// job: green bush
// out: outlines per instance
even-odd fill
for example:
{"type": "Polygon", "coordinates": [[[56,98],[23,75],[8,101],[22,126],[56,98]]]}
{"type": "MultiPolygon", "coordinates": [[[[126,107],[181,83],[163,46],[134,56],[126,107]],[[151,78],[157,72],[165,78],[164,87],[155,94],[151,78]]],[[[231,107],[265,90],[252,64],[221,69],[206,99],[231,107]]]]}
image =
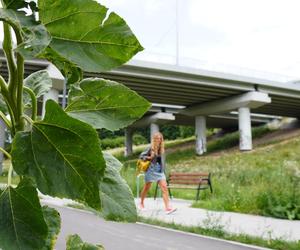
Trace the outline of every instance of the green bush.
{"type": "MultiPolygon", "coordinates": [[[[223,137],[212,142],[208,145],[208,152],[227,149],[238,145],[239,143],[239,132],[237,131],[229,134],[227,134],[223,137]]],[[[266,126],[260,126],[262,127],[258,127],[252,128],[252,138],[256,138],[260,137],[269,132],[270,132],[270,129],[266,126]]]]}
{"type": "Polygon", "coordinates": [[[160,127],[160,131],[163,135],[165,140],[174,140],[180,137],[180,133],[179,126],[171,125],[163,125],[160,127]]]}
{"type": "Polygon", "coordinates": [[[125,141],[124,137],[117,137],[113,138],[106,138],[101,140],[101,145],[102,149],[110,149],[124,146],[124,139],[125,141]]]}
{"type": "MultiPolygon", "coordinates": [[[[124,147],[125,139],[125,137],[124,136],[120,136],[118,137],[110,138],[106,138],[101,140],[101,145],[102,149],[111,149],[120,147],[124,147]]],[[[135,134],[133,137],[133,144],[136,145],[147,144],[147,142],[146,138],[139,134],[135,134]]]]}
{"type": "Polygon", "coordinates": [[[134,134],[133,137],[133,143],[134,145],[138,145],[147,144],[148,143],[147,139],[143,136],[139,134],[134,134]]]}
{"type": "Polygon", "coordinates": [[[180,137],[183,138],[185,138],[190,137],[195,135],[195,128],[192,126],[179,126],[180,133],[180,137]]]}

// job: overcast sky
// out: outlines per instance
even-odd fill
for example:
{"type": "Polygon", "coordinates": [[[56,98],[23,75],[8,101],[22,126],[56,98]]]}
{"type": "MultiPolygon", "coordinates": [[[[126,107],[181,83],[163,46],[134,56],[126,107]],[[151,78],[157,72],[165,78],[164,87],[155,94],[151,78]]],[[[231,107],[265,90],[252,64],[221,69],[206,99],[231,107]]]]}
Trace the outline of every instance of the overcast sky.
{"type": "MultiPolygon", "coordinates": [[[[294,0],[178,0],[179,64],[182,65],[249,75],[265,77],[284,81],[287,80],[300,79],[300,0],[294,0]]],[[[175,64],[176,60],[176,0],[100,0],[98,1],[124,17],[146,50],[135,58],[139,59],[175,64]]]]}

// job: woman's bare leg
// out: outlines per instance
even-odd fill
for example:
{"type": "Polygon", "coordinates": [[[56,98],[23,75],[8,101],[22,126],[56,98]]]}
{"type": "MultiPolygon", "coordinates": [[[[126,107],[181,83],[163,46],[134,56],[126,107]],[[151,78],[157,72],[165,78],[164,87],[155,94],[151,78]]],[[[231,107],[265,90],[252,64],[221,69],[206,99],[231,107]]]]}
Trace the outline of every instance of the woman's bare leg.
{"type": "Polygon", "coordinates": [[[142,191],[141,192],[140,196],[141,198],[140,204],[143,209],[144,207],[144,201],[148,192],[151,187],[152,182],[151,184],[151,182],[149,182],[145,183],[145,184],[142,191]]]}
{"type": "Polygon", "coordinates": [[[169,196],[168,191],[167,184],[166,180],[160,180],[158,183],[162,191],[162,195],[164,204],[165,205],[165,209],[169,209],[170,208],[169,203],[169,196]]]}

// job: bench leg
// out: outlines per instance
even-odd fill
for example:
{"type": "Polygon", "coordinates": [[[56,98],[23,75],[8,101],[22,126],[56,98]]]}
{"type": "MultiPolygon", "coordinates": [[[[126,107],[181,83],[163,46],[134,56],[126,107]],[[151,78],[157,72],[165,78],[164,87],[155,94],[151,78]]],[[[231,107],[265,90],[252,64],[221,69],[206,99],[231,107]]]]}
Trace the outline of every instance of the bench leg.
{"type": "Polygon", "coordinates": [[[199,184],[196,197],[196,201],[198,201],[200,197],[200,190],[201,184],[199,184]]]}
{"type": "Polygon", "coordinates": [[[200,200],[199,199],[200,195],[200,189],[197,190],[196,201],[200,200]]]}
{"type": "Polygon", "coordinates": [[[208,184],[210,188],[211,193],[213,193],[212,185],[211,180],[211,174],[209,174],[208,179],[208,184]]]}
{"type": "Polygon", "coordinates": [[[212,185],[210,179],[209,182],[208,181],[211,193],[213,193],[212,185]]]}

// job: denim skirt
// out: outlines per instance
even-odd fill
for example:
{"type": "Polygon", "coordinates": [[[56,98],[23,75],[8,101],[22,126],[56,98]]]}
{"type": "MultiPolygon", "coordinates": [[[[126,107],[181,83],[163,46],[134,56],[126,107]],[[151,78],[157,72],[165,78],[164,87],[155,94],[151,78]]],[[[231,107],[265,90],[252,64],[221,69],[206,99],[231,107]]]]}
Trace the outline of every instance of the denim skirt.
{"type": "Polygon", "coordinates": [[[164,172],[163,173],[160,163],[152,164],[152,162],[146,173],[145,174],[145,182],[156,182],[162,180],[166,180],[166,178],[164,172]]]}

